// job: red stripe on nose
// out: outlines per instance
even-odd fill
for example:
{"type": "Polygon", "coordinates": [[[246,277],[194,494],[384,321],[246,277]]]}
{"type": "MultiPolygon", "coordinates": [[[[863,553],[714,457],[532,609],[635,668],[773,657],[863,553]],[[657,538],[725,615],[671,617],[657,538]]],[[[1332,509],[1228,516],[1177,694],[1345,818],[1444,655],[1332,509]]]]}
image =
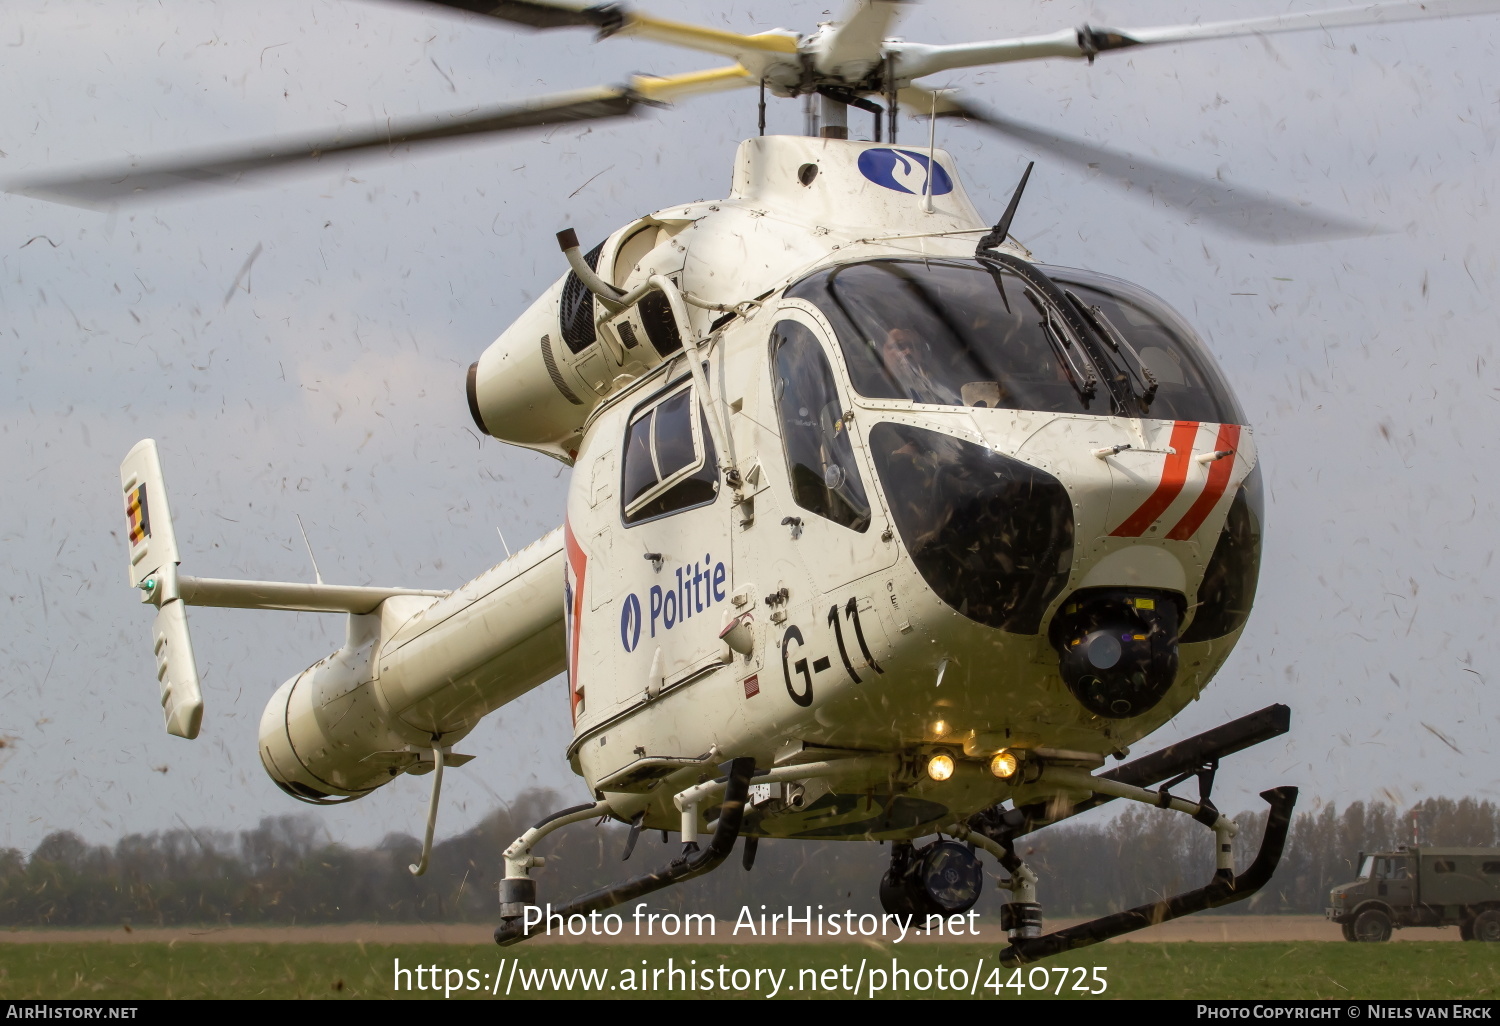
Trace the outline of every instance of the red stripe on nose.
{"type": "Polygon", "coordinates": [[[1175,451],[1165,458],[1161,479],[1156,489],[1136,511],[1110,534],[1114,537],[1139,537],[1160,517],[1178,496],[1185,484],[1193,445],[1200,422],[1175,422],[1170,438],[1170,447],[1175,451]]]}
{"type": "Polygon", "coordinates": [[[1172,540],[1187,540],[1195,534],[1212,511],[1227,489],[1237,455],[1237,449],[1242,427],[1234,424],[1225,424],[1220,426],[1215,446],[1216,451],[1229,451],[1230,455],[1211,463],[1205,489],[1188,511],[1166,537],[1172,540]]]}

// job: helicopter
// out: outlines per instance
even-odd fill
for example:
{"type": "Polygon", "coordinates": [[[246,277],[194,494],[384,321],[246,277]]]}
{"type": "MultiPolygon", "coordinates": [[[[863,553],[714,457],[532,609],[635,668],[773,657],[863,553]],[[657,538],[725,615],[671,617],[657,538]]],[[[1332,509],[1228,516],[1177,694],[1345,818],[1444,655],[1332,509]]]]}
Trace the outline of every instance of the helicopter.
{"type": "MultiPolygon", "coordinates": [[[[818,98],[815,135],[751,139],[740,149],[729,199],[663,209],[629,224],[592,251],[561,239],[571,271],[474,364],[466,387],[475,423],[489,435],[552,454],[575,469],[566,526],[453,593],[183,578],[155,446],[137,446],[122,467],[135,584],[157,608],[156,647],[169,731],[195,736],[202,709],[182,607],[189,604],[347,612],[346,646],[282,687],[266,710],[261,754],[274,780],[295,797],[319,803],[357,798],[402,773],[435,773],[466,760],[450,750],[481,717],[566,668],[575,738],[567,754],[597,798],[540,826],[507,850],[500,939],[515,940],[534,900],[532,847],[550,830],[604,813],[641,829],[679,829],[687,851],[672,869],[572,903],[578,909],[712,869],[742,833],[748,862],[759,836],[888,839],[894,858],[881,893],[889,909],[960,910],[977,889],[971,842],[1010,868],[1017,899],[1006,908],[1017,959],[1086,935],[1042,935],[1033,881],[1006,841],[1112,796],[1165,804],[1229,831],[1206,797],[1216,759],[1286,726],[1280,710],[1247,720],[1144,767],[1092,772],[1171,719],[1210,680],[1234,645],[1253,597],[1259,518],[1253,439],[1213,362],[1180,317],[1142,290],[1103,276],[1041,264],[1007,233],[1022,194],[993,226],[969,204],[951,157],[932,145],[849,141],[848,108],[869,97],[981,121],[975,108],[902,82],[958,63],[1095,53],[1213,34],[1200,25],[1174,35],[1092,29],[952,51],[883,42],[894,5],[869,4],[814,34],[733,44],[739,72],[648,81],[493,115],[492,129],[623,114],[642,104],[735,85],[818,98]],[[1196,773],[1204,790],[1196,803],[1144,788],[1196,773]],[[908,842],[937,833],[956,839],[917,849],[908,842]]],[[[587,24],[615,34],[679,33],[628,12],[508,3],[495,12],[535,24],[587,24]]],[[[145,192],[179,179],[238,176],[275,156],[243,161],[111,176],[110,188],[145,192]]],[[[1213,885],[1173,909],[1253,894],[1220,859],[1213,885]]],[[[1278,19],[1236,33],[1329,24],[1278,19]]],[[[1292,794],[1275,793],[1273,824],[1289,815],[1292,794]]],[[[105,186],[95,181],[73,195],[98,200],[105,186]]]]}

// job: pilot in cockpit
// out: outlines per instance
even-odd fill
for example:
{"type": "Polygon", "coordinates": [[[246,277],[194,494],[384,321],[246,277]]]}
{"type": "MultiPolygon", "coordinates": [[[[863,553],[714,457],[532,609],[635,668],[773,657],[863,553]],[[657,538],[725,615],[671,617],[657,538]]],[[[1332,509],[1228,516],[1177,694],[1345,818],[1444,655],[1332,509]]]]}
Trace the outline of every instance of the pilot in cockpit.
{"type": "Polygon", "coordinates": [[[889,378],[907,398],[917,402],[958,405],[961,397],[949,385],[932,375],[929,370],[933,357],[928,347],[914,329],[897,327],[889,330],[880,350],[882,362],[889,378]]]}

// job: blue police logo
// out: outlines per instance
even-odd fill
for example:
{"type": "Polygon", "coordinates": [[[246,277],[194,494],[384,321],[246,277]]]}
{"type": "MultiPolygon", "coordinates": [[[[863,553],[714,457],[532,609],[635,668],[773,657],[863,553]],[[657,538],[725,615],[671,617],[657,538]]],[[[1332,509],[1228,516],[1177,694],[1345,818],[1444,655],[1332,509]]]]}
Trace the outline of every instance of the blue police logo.
{"type": "Polygon", "coordinates": [[[633,652],[638,645],[642,623],[642,615],[640,601],[634,593],[627,595],[623,605],[620,623],[621,638],[624,649],[628,652],[633,652]]]}
{"type": "Polygon", "coordinates": [[[941,164],[930,162],[927,155],[916,151],[890,148],[874,148],[863,151],[859,156],[857,166],[862,175],[876,184],[894,191],[916,195],[924,195],[929,187],[927,179],[930,167],[931,175],[930,193],[935,196],[945,195],[953,191],[953,181],[941,164]]]}

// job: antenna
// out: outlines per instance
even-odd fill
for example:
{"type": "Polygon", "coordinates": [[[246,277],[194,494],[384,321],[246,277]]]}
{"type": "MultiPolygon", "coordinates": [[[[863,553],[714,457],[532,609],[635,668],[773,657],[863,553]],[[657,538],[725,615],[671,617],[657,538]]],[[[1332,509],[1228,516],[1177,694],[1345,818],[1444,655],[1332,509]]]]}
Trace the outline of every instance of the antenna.
{"type": "Polygon", "coordinates": [[[1035,163],[1033,160],[1028,165],[1019,182],[1007,207],[1001,218],[990,232],[980,239],[976,249],[976,253],[993,248],[1004,243],[1030,175],[1035,163]]]}
{"type": "Polygon", "coordinates": [[[307,535],[299,514],[294,514],[297,521],[314,570],[316,583],[322,585],[324,582],[321,575],[307,535]]]}
{"type": "Polygon", "coordinates": [[[497,524],[497,534],[498,534],[507,554],[507,559],[511,558],[512,554],[499,526],[497,524]]]}
{"type": "Polygon", "coordinates": [[[938,97],[942,90],[933,90],[929,129],[929,150],[924,187],[923,210],[927,213],[934,213],[933,200],[933,183],[935,160],[935,132],[936,126],[938,97]]]}

